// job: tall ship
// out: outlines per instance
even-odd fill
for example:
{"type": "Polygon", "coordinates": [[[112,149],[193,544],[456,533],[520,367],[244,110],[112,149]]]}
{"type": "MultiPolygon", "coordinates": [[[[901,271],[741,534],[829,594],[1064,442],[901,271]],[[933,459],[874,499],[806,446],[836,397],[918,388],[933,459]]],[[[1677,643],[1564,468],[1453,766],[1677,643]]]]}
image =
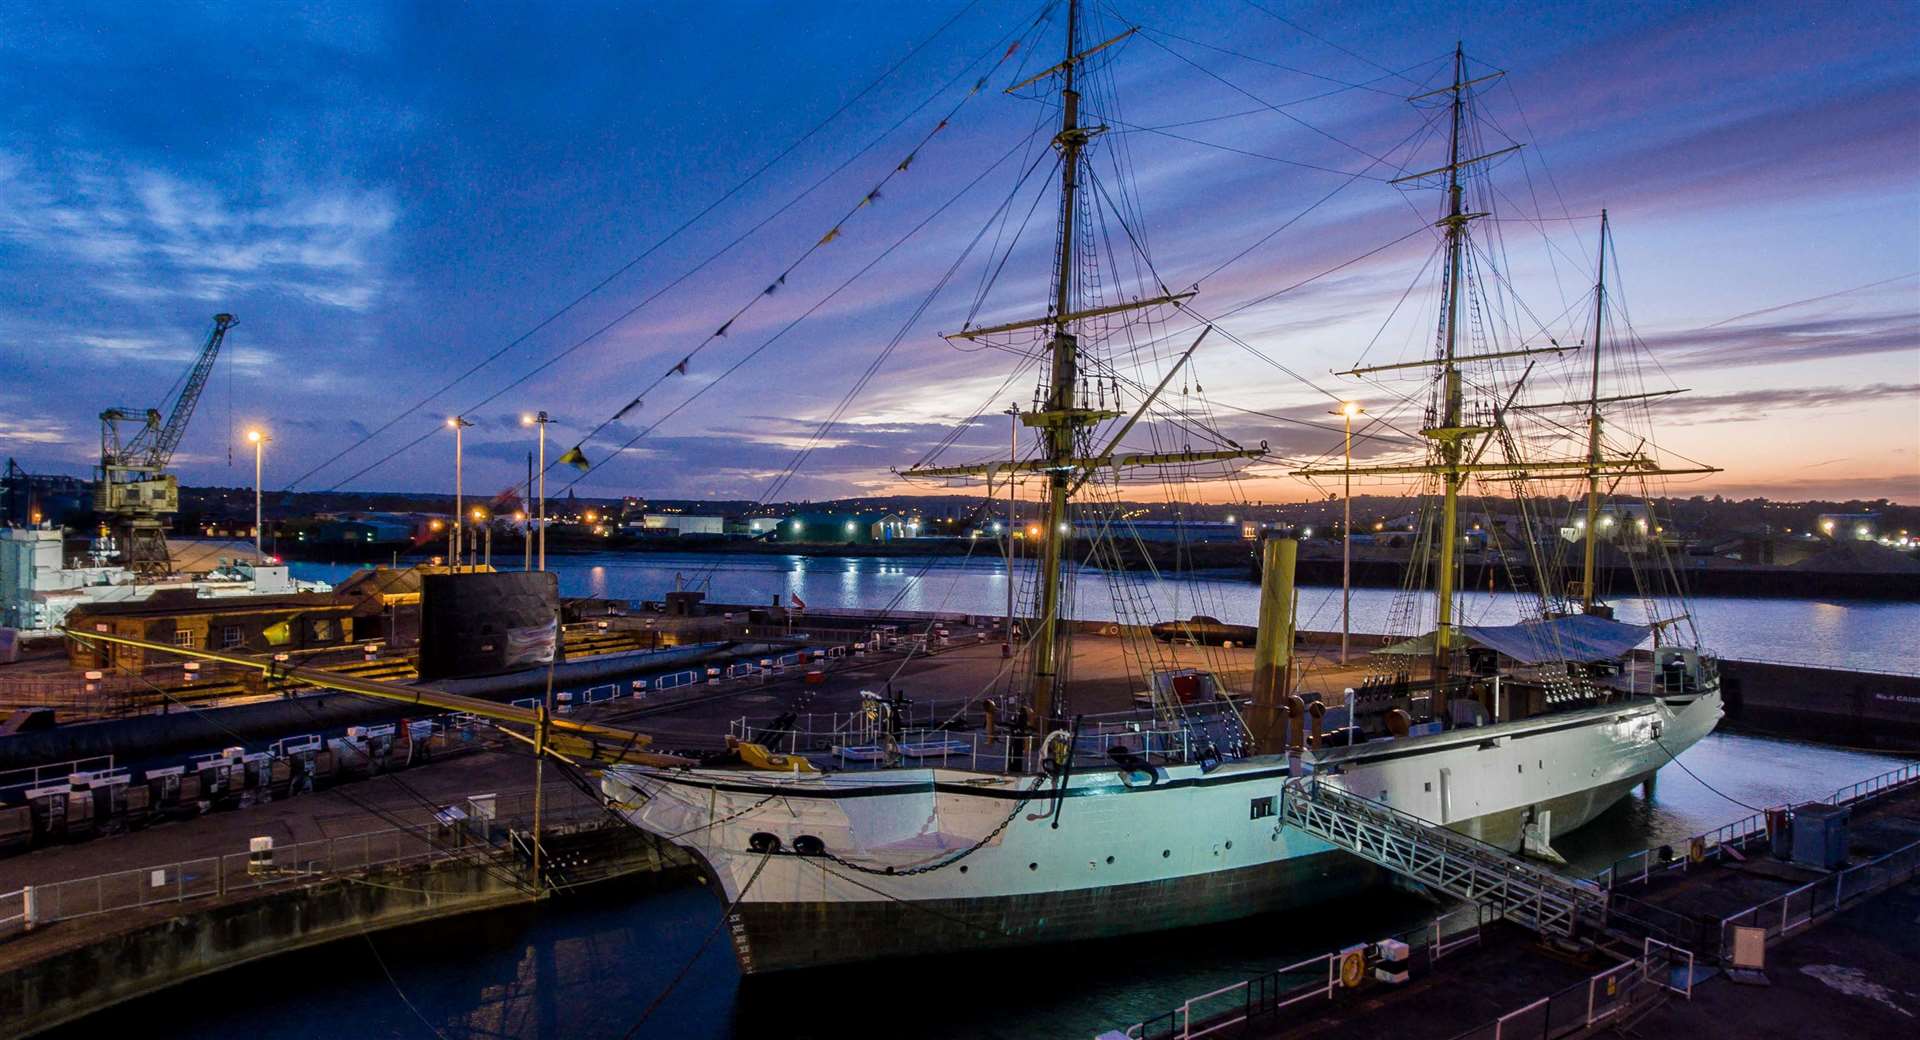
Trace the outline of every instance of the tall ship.
{"type": "MultiPolygon", "coordinates": [[[[1151,272],[1132,194],[1090,159],[1108,128],[1086,117],[1082,90],[1109,88],[1116,36],[1088,32],[1078,3],[1066,4],[1063,60],[1009,90],[1044,89],[1058,114],[1055,231],[1044,314],[964,328],[949,339],[999,348],[1039,372],[1033,402],[1013,415],[1030,436],[1024,458],[907,469],[908,479],[986,482],[982,503],[1004,500],[1015,480],[1039,486],[1045,512],[1027,540],[1037,558],[1017,626],[1009,609],[1009,657],[992,690],[947,690],[966,705],[928,733],[890,733],[868,768],[840,768],[754,750],[759,769],[614,767],[602,776],[603,792],[634,824],[692,851],[717,880],[741,968],[754,974],[886,958],[1107,937],[1210,923],[1325,901],[1378,881],[1367,864],[1281,821],[1289,784],[1304,777],[1508,850],[1551,857],[1554,837],[1588,822],[1714,729],[1722,710],[1715,660],[1701,649],[1657,536],[1631,554],[1645,623],[1619,620],[1595,581],[1603,525],[1644,521],[1620,510],[1620,487],[1677,473],[1613,416],[1650,395],[1610,393],[1609,366],[1629,351],[1608,348],[1607,233],[1592,294],[1591,341],[1565,347],[1546,334],[1502,340],[1483,296],[1503,281],[1476,229],[1492,210],[1483,175],[1512,148],[1479,149],[1474,102],[1499,73],[1472,67],[1457,47],[1442,85],[1413,99],[1445,145],[1444,161],[1395,181],[1397,189],[1437,188],[1433,346],[1416,361],[1352,370],[1352,378],[1414,381],[1398,398],[1407,458],[1305,463],[1231,441],[1166,393],[1217,326],[1151,272]],[[1351,663],[1298,651],[1292,569],[1297,543],[1284,534],[1263,541],[1260,622],[1250,675],[1207,665],[1214,647],[1156,642],[1123,570],[1109,571],[1125,652],[1134,657],[1146,707],[1095,714],[1073,679],[1075,577],[1083,560],[1106,561],[1130,535],[1118,488],[1137,474],[1180,486],[1254,465],[1313,482],[1392,479],[1418,483],[1415,548],[1389,633],[1351,663]],[[1533,556],[1519,619],[1480,624],[1466,590],[1470,549],[1480,569],[1533,556]],[[1493,547],[1472,503],[1496,494],[1566,534],[1545,547],[1527,532],[1493,547]],[[1538,400],[1532,374],[1542,364],[1586,384],[1577,400],[1538,400]],[[1142,291],[1121,295],[1119,247],[1134,251],[1142,291]],[[1124,248],[1092,226],[1106,209],[1126,231],[1124,248]],[[1577,491],[1553,500],[1532,492],[1543,484],[1577,491]]],[[[921,697],[940,680],[915,680],[921,697]]]]}

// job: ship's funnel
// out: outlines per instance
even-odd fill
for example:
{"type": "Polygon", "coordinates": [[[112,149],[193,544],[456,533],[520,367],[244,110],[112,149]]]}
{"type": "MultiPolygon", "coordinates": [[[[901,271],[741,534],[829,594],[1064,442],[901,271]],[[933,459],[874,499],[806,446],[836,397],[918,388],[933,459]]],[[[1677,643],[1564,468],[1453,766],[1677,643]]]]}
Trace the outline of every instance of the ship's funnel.
{"type": "Polygon", "coordinates": [[[1287,744],[1289,718],[1285,701],[1290,692],[1289,672],[1294,641],[1294,583],[1298,545],[1292,538],[1274,537],[1262,544],[1261,596],[1252,688],[1252,705],[1246,718],[1256,745],[1262,753],[1279,753],[1287,744]]]}

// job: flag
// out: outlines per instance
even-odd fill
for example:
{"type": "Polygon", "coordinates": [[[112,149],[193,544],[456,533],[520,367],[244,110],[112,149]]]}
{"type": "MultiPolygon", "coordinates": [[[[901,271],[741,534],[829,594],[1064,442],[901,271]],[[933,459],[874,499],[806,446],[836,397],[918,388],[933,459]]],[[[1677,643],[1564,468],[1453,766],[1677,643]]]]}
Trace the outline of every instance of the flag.
{"type": "Polygon", "coordinates": [[[583,473],[587,472],[591,465],[580,445],[576,444],[558,460],[559,463],[573,466],[583,473]]]}
{"type": "Polygon", "coordinates": [[[1009,45],[1001,60],[1003,62],[1017,51],[1020,45],[1020,41],[1016,40],[1009,45]]]}
{"type": "Polygon", "coordinates": [[[820,239],[817,245],[825,245],[835,240],[841,234],[841,230],[839,226],[835,226],[820,239]]]}
{"type": "Polygon", "coordinates": [[[714,334],[715,337],[725,337],[734,319],[728,319],[714,334]]]}
{"type": "Polygon", "coordinates": [[[642,398],[636,397],[618,412],[614,417],[616,421],[624,416],[634,409],[640,406],[643,402],[642,398]]]}
{"type": "Polygon", "coordinates": [[[790,592],[790,598],[793,609],[797,611],[804,611],[806,607],[805,601],[795,594],[790,592]]]}
{"type": "Polygon", "coordinates": [[[687,374],[687,367],[691,358],[690,354],[669,371],[683,375],[687,374]]]}
{"type": "Polygon", "coordinates": [[[902,172],[907,171],[917,156],[917,151],[908,154],[896,167],[896,171],[902,172]]]}

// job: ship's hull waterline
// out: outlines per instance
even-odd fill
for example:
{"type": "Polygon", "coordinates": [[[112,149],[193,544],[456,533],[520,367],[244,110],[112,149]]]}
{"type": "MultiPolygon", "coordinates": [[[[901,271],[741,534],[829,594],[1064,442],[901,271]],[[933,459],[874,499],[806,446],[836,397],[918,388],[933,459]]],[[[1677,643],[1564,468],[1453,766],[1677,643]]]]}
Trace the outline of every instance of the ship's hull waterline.
{"type": "MultiPolygon", "coordinates": [[[[707,770],[618,769],[606,774],[605,790],[635,824],[690,849],[707,866],[731,912],[730,929],[743,972],[752,974],[887,958],[1109,937],[1211,923],[1305,906],[1357,891],[1380,877],[1374,867],[1280,823],[1278,810],[1290,769],[1284,756],[1260,756],[1203,772],[1199,766],[1170,766],[1156,783],[1128,785],[1113,769],[1076,771],[1063,798],[1046,781],[941,768],[794,776],[707,770]],[[817,839],[827,855],[796,854],[796,839],[817,839]]],[[[1711,730],[1722,712],[1717,690],[1684,702],[1648,700],[1430,736],[1307,753],[1307,766],[1334,784],[1513,851],[1532,822],[1547,838],[1586,824],[1711,730]]]]}

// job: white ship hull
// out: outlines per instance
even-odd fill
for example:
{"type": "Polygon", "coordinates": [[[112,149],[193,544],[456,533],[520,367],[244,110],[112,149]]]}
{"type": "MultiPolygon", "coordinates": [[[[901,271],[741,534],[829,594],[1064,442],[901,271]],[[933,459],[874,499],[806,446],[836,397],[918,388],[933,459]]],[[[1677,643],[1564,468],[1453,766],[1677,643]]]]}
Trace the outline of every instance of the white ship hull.
{"type": "MultiPolygon", "coordinates": [[[[1198,765],[1169,767],[1156,783],[1128,786],[1115,769],[1076,770],[1055,818],[1052,784],[1036,778],[928,768],[794,776],[724,770],[665,771],[635,768],[609,771],[605,789],[635,824],[690,849],[708,866],[729,906],[736,954],[748,974],[908,955],[1124,935],[1224,920],[1296,906],[1363,887],[1378,876],[1372,867],[1279,822],[1278,807],[1290,766],[1284,756],[1260,756],[1202,771],[1198,765]],[[795,855],[795,840],[816,837],[827,855],[795,855]],[[770,834],[781,849],[768,855],[764,850],[770,834]]],[[[1713,729],[1722,711],[1717,690],[1684,701],[1648,699],[1445,733],[1308,752],[1304,765],[1335,786],[1516,851],[1530,821],[1562,834],[1587,822],[1713,729]]]]}

